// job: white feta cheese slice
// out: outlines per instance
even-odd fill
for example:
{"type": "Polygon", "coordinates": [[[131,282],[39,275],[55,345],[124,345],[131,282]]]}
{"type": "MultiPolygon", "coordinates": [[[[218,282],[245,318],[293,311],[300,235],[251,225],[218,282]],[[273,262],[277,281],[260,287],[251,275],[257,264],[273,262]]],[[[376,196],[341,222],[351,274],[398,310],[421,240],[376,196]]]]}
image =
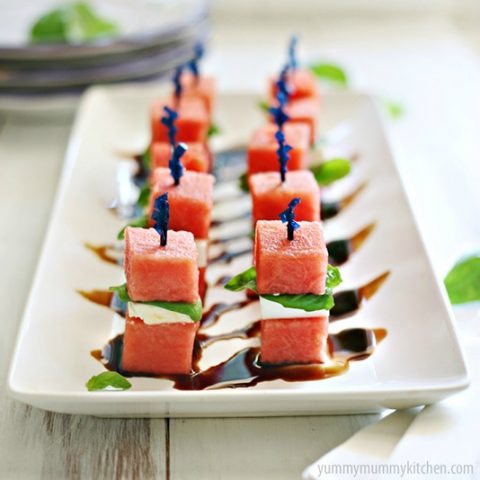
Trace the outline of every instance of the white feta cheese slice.
{"type": "Polygon", "coordinates": [[[198,266],[199,268],[203,268],[207,266],[208,260],[208,241],[205,239],[196,239],[195,241],[198,253],[198,266]]]}
{"type": "Polygon", "coordinates": [[[189,323],[193,322],[192,318],[188,315],[155,306],[142,303],[132,302],[128,302],[128,316],[139,318],[146,324],[152,325],[164,323],[189,323]]]}
{"type": "Polygon", "coordinates": [[[260,302],[261,320],[276,319],[301,318],[322,317],[329,316],[329,311],[327,310],[306,311],[294,308],[288,308],[275,301],[268,300],[260,296],[259,298],[260,302]]]}

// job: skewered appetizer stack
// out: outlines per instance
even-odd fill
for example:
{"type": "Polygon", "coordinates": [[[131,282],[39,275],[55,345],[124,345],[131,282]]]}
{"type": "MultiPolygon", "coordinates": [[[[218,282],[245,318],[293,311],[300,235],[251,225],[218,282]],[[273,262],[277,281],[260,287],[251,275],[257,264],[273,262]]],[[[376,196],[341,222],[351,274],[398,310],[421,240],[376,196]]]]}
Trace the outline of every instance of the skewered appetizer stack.
{"type": "Polygon", "coordinates": [[[125,256],[124,260],[126,280],[126,286],[121,287],[120,298],[127,302],[126,323],[122,359],[122,369],[126,371],[153,374],[189,374],[192,369],[193,348],[195,336],[202,313],[202,306],[198,292],[198,255],[193,236],[190,232],[168,230],[169,214],[168,195],[164,194],[156,200],[153,213],[154,227],[150,229],[127,227],[125,234],[125,256]]]}

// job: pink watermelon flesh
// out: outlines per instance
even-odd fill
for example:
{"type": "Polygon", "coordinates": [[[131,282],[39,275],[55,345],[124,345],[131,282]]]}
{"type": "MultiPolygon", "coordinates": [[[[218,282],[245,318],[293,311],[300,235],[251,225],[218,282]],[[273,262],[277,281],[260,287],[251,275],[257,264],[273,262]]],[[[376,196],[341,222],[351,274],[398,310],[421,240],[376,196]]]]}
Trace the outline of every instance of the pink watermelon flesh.
{"type": "Polygon", "coordinates": [[[279,215],[293,198],[298,197],[302,200],[295,210],[295,217],[297,221],[320,221],[320,189],[311,171],[303,170],[305,171],[288,171],[286,177],[286,181],[282,184],[279,173],[275,172],[260,173],[253,175],[249,178],[249,185],[252,198],[253,212],[253,221],[254,225],[258,220],[277,220],[279,215]]]}
{"type": "MultiPolygon", "coordinates": [[[[305,69],[296,69],[292,72],[290,70],[287,74],[287,86],[289,87],[290,91],[289,99],[296,99],[310,97],[318,97],[319,93],[317,81],[313,73],[305,69]]],[[[275,100],[278,89],[276,83],[278,77],[270,78],[270,97],[275,100]]]]}
{"type": "MultiPolygon", "coordinates": [[[[247,153],[248,171],[249,175],[254,173],[272,171],[279,171],[279,165],[278,156],[276,152],[278,148],[278,142],[275,137],[277,127],[272,124],[267,124],[255,130],[250,142],[247,153]]],[[[307,168],[310,139],[310,128],[307,124],[299,123],[287,123],[284,128],[286,143],[293,148],[289,153],[290,157],[288,164],[289,170],[301,170],[307,168]]]]}
{"type": "Polygon", "coordinates": [[[152,228],[148,229],[127,227],[125,231],[125,271],[129,296],[134,301],[152,301],[181,302],[194,303],[198,301],[199,277],[197,262],[198,255],[193,236],[190,232],[169,230],[167,237],[168,241],[165,247],[160,246],[160,235],[152,228]]]}
{"type": "MultiPolygon", "coordinates": [[[[208,151],[205,145],[198,142],[188,143],[187,144],[188,149],[182,157],[181,161],[185,169],[200,172],[208,172],[210,164],[210,160],[208,151]]],[[[152,170],[159,167],[168,168],[172,155],[171,147],[169,143],[163,142],[156,142],[151,146],[152,158],[152,170]]]]}
{"type": "Polygon", "coordinates": [[[183,230],[191,232],[196,239],[207,239],[211,222],[211,212],[213,205],[213,193],[214,177],[209,174],[190,171],[185,171],[178,186],[175,186],[169,169],[163,168],[157,168],[152,172],[151,179],[152,191],[148,213],[150,220],[150,225],[154,225],[151,219],[151,214],[153,210],[154,200],[163,193],[168,192],[168,198],[170,206],[170,223],[169,225],[172,230],[183,230]]]}
{"type": "Polygon", "coordinates": [[[181,78],[183,89],[182,95],[196,97],[200,98],[204,103],[209,115],[213,110],[216,87],[215,86],[215,79],[210,76],[199,76],[197,80],[191,73],[185,72],[181,78]]]}
{"type": "Polygon", "coordinates": [[[286,107],[286,113],[290,116],[289,122],[298,123],[296,122],[309,124],[310,130],[310,144],[313,145],[317,134],[317,120],[319,116],[320,108],[320,103],[319,99],[315,97],[303,98],[295,100],[291,100],[286,107]]]}
{"type": "Polygon", "coordinates": [[[326,361],[327,357],[326,351],[328,332],[328,317],[314,317],[310,318],[275,319],[265,320],[261,321],[261,343],[260,362],[268,364],[299,364],[322,363],[326,361]]]}
{"type": "Polygon", "coordinates": [[[198,323],[166,323],[154,325],[145,324],[141,319],[129,317],[127,314],[122,359],[122,369],[128,372],[134,372],[152,374],[189,374],[192,370],[192,360],[194,341],[198,323]]]}
{"type": "Polygon", "coordinates": [[[304,294],[308,293],[320,295],[324,293],[328,260],[328,254],[323,235],[323,231],[320,222],[300,222],[300,228],[295,231],[293,242],[287,239],[287,227],[280,221],[269,221],[259,220],[256,225],[255,248],[255,264],[257,272],[257,289],[259,294],[304,294]]]}
{"type": "Polygon", "coordinates": [[[202,99],[195,97],[182,97],[178,108],[172,100],[155,102],[152,106],[151,115],[152,142],[168,142],[168,130],[166,126],[162,124],[160,120],[164,115],[163,107],[166,105],[177,110],[179,115],[176,121],[176,125],[178,129],[176,137],[177,142],[197,142],[206,143],[208,131],[210,125],[209,114],[202,99]]]}

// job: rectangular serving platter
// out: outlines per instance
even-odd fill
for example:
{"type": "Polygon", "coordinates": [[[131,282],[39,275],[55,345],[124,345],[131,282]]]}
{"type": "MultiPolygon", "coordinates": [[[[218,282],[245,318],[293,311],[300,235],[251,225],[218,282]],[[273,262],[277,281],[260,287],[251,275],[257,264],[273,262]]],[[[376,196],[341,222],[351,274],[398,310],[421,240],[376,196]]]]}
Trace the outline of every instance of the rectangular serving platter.
{"type": "MultiPolygon", "coordinates": [[[[96,87],[85,93],[76,118],[46,239],[18,336],[8,381],[9,393],[18,400],[43,409],[72,414],[90,414],[108,417],[257,416],[376,412],[385,408],[402,408],[435,402],[467,387],[468,378],[443,286],[436,280],[392,156],[382,120],[373,98],[359,93],[324,94],[319,118],[321,133],[320,150],[324,158],[351,156],[353,169],[348,177],[321,191],[323,199],[335,201],[358,191],[353,201],[336,216],[324,222],[326,241],[350,237],[369,224],[375,227],[360,249],[341,268],[344,281],[341,289],[356,288],[385,273],[390,273],[377,292],[353,316],[331,323],[331,333],[354,327],[387,329],[387,335],[368,359],[350,363],[347,373],[327,379],[301,382],[271,381],[244,388],[220,388],[196,391],[175,390],[170,380],[141,377],[132,378],[132,388],[127,391],[87,392],[85,382],[105,369],[89,352],[100,348],[122,327],[119,315],[80,296],[78,290],[104,289],[123,282],[122,267],[100,261],[84,244],[100,245],[115,244],[116,233],[126,223],[106,207],[118,194],[118,166],[125,152],[142,152],[149,141],[149,103],[164,93],[162,86],[125,86],[117,87],[96,87]]],[[[257,95],[247,92],[220,93],[214,117],[222,132],[212,140],[213,149],[219,152],[244,146],[254,128],[263,122],[257,95]]],[[[214,217],[218,220],[239,217],[238,221],[224,223],[212,230],[212,239],[238,232],[250,233],[250,220],[241,214],[249,209],[248,196],[238,198],[235,178],[245,167],[219,165],[218,174],[224,180],[216,185],[214,217]]],[[[202,369],[221,362],[258,339],[235,339],[216,343],[205,349],[201,362],[202,369]]],[[[241,310],[225,314],[209,333],[228,332],[258,318],[258,305],[254,303],[241,310]]],[[[207,280],[213,285],[220,276],[238,273],[251,264],[250,254],[208,267],[207,280]]],[[[205,304],[241,300],[243,293],[226,292],[221,286],[211,286],[205,304]]],[[[244,238],[230,248],[246,248],[244,238]]],[[[215,245],[210,255],[218,255],[223,247],[215,245]]]]}

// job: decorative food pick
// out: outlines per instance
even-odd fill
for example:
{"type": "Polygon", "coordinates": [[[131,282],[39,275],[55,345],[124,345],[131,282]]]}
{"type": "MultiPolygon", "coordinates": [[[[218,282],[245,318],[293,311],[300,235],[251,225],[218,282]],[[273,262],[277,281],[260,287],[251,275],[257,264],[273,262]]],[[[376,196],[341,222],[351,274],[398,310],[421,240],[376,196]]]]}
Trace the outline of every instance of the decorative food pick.
{"type": "Polygon", "coordinates": [[[181,78],[184,66],[180,66],[176,68],[175,73],[173,77],[174,89],[174,96],[177,103],[179,101],[183,90],[181,82],[181,78]]]}
{"type": "Polygon", "coordinates": [[[287,75],[289,67],[289,64],[286,64],[282,69],[279,76],[278,80],[276,81],[276,85],[278,90],[277,97],[279,104],[284,105],[288,101],[290,90],[287,84],[287,75]],[[278,98],[281,93],[283,96],[282,98],[278,98]],[[282,101],[283,99],[283,103],[281,103],[282,101]]]}
{"type": "Polygon", "coordinates": [[[282,222],[287,224],[288,240],[294,240],[294,231],[298,229],[301,225],[295,221],[294,208],[301,202],[300,198],[296,197],[289,202],[287,209],[279,214],[279,216],[282,222]]]}
{"type": "Polygon", "coordinates": [[[180,182],[180,178],[181,178],[184,172],[184,168],[182,163],[181,158],[188,149],[188,148],[184,143],[180,143],[173,149],[172,153],[172,157],[169,163],[169,167],[176,186],[178,186],[180,182]]]}
{"type": "Polygon", "coordinates": [[[160,246],[166,246],[167,242],[167,235],[169,223],[169,211],[168,192],[155,199],[153,211],[152,218],[155,222],[154,226],[155,230],[159,233],[160,237],[160,246]]]}
{"type": "Polygon", "coordinates": [[[176,146],[176,140],[177,128],[175,124],[178,117],[178,113],[173,109],[169,108],[168,106],[164,106],[163,111],[164,109],[165,115],[161,119],[161,123],[166,126],[168,130],[168,134],[169,142],[174,150],[176,146]]]}
{"type": "Polygon", "coordinates": [[[281,103],[282,95],[280,95],[276,97],[279,98],[279,105],[275,107],[271,107],[270,106],[269,111],[272,116],[274,121],[280,130],[283,130],[283,127],[285,123],[289,120],[289,116],[286,113],[284,109],[284,104],[281,103]]]}
{"type": "Polygon", "coordinates": [[[298,64],[296,52],[296,48],[298,43],[298,37],[295,35],[293,35],[290,40],[289,44],[288,53],[289,61],[289,65],[292,70],[295,70],[298,66],[298,64]]]}
{"type": "Polygon", "coordinates": [[[204,53],[204,48],[202,44],[201,43],[197,43],[194,48],[194,56],[192,60],[188,63],[188,67],[194,76],[197,81],[199,77],[199,71],[198,64],[199,60],[203,57],[204,53]]]}
{"type": "Polygon", "coordinates": [[[290,158],[289,152],[293,149],[291,146],[285,143],[285,137],[284,133],[279,129],[275,134],[275,138],[277,139],[279,147],[276,151],[280,165],[280,170],[281,180],[283,184],[286,179],[287,165],[290,158]]]}

